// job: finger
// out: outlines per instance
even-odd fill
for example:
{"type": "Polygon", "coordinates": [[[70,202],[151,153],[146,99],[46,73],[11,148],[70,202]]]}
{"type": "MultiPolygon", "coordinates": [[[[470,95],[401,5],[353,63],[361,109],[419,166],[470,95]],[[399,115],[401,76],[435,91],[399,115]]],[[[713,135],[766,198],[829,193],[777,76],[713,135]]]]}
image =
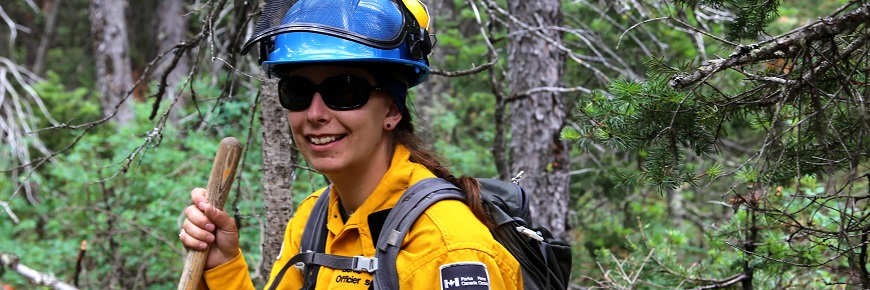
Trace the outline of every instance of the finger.
{"type": "Polygon", "coordinates": [[[208,219],[216,228],[225,229],[236,229],[235,220],[231,217],[225,211],[216,209],[214,206],[205,202],[201,202],[197,204],[198,209],[201,210],[208,219]]]}
{"type": "Polygon", "coordinates": [[[214,241],[215,237],[212,233],[200,228],[186,220],[180,234],[180,238],[185,246],[193,249],[204,250],[210,242],[214,241]]]}
{"type": "Polygon", "coordinates": [[[187,217],[187,221],[200,228],[210,232],[216,228],[213,223],[205,213],[195,206],[190,206],[185,209],[185,214],[187,217]]]}
{"type": "Polygon", "coordinates": [[[185,249],[189,249],[202,250],[205,243],[201,241],[197,240],[192,237],[182,228],[178,236],[182,243],[185,248],[185,249]]]}
{"type": "Polygon", "coordinates": [[[205,202],[207,201],[206,194],[206,190],[203,188],[194,188],[191,192],[191,198],[193,202],[193,204],[197,204],[200,202],[205,202]]]}
{"type": "Polygon", "coordinates": [[[199,227],[193,224],[188,220],[183,224],[182,228],[183,232],[182,234],[203,242],[213,242],[215,237],[213,233],[207,229],[199,227]]]}
{"type": "Polygon", "coordinates": [[[182,233],[180,236],[183,246],[187,249],[201,250],[205,250],[206,249],[208,244],[198,240],[194,239],[185,233],[182,233]]]}

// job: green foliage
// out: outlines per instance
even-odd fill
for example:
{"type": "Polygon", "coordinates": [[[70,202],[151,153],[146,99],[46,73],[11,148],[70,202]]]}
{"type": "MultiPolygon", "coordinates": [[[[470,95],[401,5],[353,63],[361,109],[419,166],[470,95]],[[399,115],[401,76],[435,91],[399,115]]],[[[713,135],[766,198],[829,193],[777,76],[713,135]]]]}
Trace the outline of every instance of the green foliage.
{"type": "MultiPolygon", "coordinates": [[[[809,49],[813,56],[791,60],[787,71],[778,63],[747,64],[731,71],[718,72],[686,90],[674,90],[667,80],[709,68],[694,55],[684,58],[658,54],[646,62],[647,79],[614,80],[609,87],[580,97],[574,112],[574,124],[563,129],[561,137],[576,144],[574,151],[581,175],[572,178],[572,191],[578,236],[588,250],[574,255],[576,264],[600,266],[576,271],[574,277],[587,277],[578,284],[615,288],[694,288],[722,283],[741,274],[753,276],[739,281],[757,289],[848,287],[867,287],[868,280],[858,277],[866,273],[866,230],[866,177],[868,144],[866,125],[866,109],[850,96],[866,94],[865,87],[848,84],[865,83],[867,60],[854,55],[813,81],[799,79],[820,63],[866,32],[864,25],[857,31],[809,49]],[[780,78],[801,83],[781,85],[754,80],[755,76],[780,78]]],[[[702,26],[706,32],[726,34],[733,39],[754,39],[767,29],[784,33],[845,4],[816,1],[780,7],[778,1],[680,1],[681,5],[692,7],[703,4],[736,13],[726,32],[716,30],[715,23],[702,26]]],[[[710,52],[718,48],[707,45],[707,56],[731,54],[710,52]]],[[[657,36],[668,34],[644,23],[657,36]]],[[[672,43],[673,47],[688,44],[684,40],[672,43]]]]}
{"type": "MultiPolygon", "coordinates": [[[[98,126],[84,135],[72,149],[52,161],[52,166],[44,166],[30,177],[18,176],[19,180],[39,185],[35,198],[39,202],[31,204],[26,200],[23,192],[15,190],[7,179],[0,177],[0,200],[8,200],[11,209],[22,222],[16,224],[6,217],[0,221],[0,230],[10,238],[0,240],[0,250],[14,253],[29,267],[53,274],[72,284],[81,241],[87,241],[87,249],[79,276],[80,285],[85,288],[109,288],[107,277],[119,277],[118,285],[124,288],[144,287],[162,289],[175,287],[182,265],[184,251],[177,239],[180,218],[193,187],[205,187],[220,136],[247,136],[247,129],[238,125],[246,110],[248,99],[216,103],[215,108],[227,107],[222,115],[203,120],[221,130],[219,135],[182,131],[170,125],[163,129],[159,145],[148,141],[146,132],[155,130],[147,119],[151,104],[137,104],[137,122],[125,127],[98,126]]],[[[37,89],[54,117],[74,124],[92,121],[100,115],[95,101],[89,101],[85,89],[65,89],[56,74],[50,73],[47,81],[38,85],[37,89]]],[[[261,214],[254,205],[260,204],[259,189],[245,181],[261,179],[260,171],[240,169],[240,179],[226,205],[228,211],[243,220],[253,219],[253,225],[241,227],[243,236],[257,237],[261,228],[256,224],[261,214]]],[[[60,129],[42,132],[40,137],[56,150],[67,145],[81,132],[60,129]]],[[[260,168],[259,141],[251,142],[245,162],[247,168],[260,168]]],[[[259,260],[259,244],[257,239],[244,239],[242,245],[246,258],[259,260]]],[[[1,281],[14,287],[27,289],[29,283],[19,276],[7,273],[1,281]]],[[[200,105],[212,105],[211,100],[200,105]]]]}
{"type": "MultiPolygon", "coordinates": [[[[760,101],[786,86],[747,91],[758,84],[736,71],[721,72],[691,91],[673,90],[667,83],[670,77],[735,51],[704,36],[692,35],[677,19],[711,34],[746,41],[784,33],[841,7],[847,0],[827,1],[684,0],[671,3],[643,1],[623,8],[624,1],[563,1],[564,45],[573,54],[566,59],[563,83],[598,90],[591,94],[562,93],[564,103],[576,105],[573,122],[562,131],[561,138],[572,141],[570,239],[574,244],[574,283],[607,288],[692,288],[752,270],[754,289],[808,288],[816,289],[857,280],[866,223],[866,184],[842,185],[842,180],[853,180],[866,170],[867,135],[860,130],[865,113],[840,100],[852,96],[867,96],[864,90],[840,91],[839,83],[867,84],[866,61],[848,61],[811,86],[819,94],[803,94],[779,106],[760,101]],[[707,21],[712,11],[694,12],[702,4],[722,11],[728,22],[707,21]],[[601,75],[616,81],[608,84],[601,75]]],[[[107,278],[122,272],[121,288],[172,288],[182,265],[176,227],[191,187],[204,185],[218,138],[229,135],[253,137],[237,187],[227,206],[242,224],[242,246],[251,267],[260,257],[258,239],[263,212],[260,197],[260,149],[257,127],[249,128],[251,91],[241,85],[225,97],[226,73],[194,78],[185,95],[197,101],[176,109],[184,119],[165,128],[158,144],[144,137],[158,125],[145,119],[151,104],[139,104],[137,123],[126,127],[96,126],[74,147],[28,177],[5,174],[0,179],[0,196],[22,220],[0,219],[0,231],[10,238],[0,240],[0,249],[18,254],[26,265],[71,281],[81,240],[90,242],[80,279],[85,288],[109,288],[107,278]],[[37,189],[38,202],[31,204],[11,181],[21,181],[37,189]]],[[[494,140],[495,100],[487,72],[445,80],[446,94],[433,96],[414,94],[415,103],[432,102],[422,113],[429,118],[419,126],[458,175],[496,176],[491,150],[494,140]]],[[[56,120],[75,125],[99,119],[98,100],[90,93],[94,78],[91,41],[86,0],[64,1],[57,33],[45,59],[49,73],[37,89],[56,120]]],[[[478,0],[481,24],[468,1],[454,0],[434,14],[438,41],[432,67],[447,71],[464,70],[490,61],[486,44],[479,30],[482,23],[500,56],[494,79],[503,83],[503,69],[509,67],[505,23],[503,15],[490,15],[478,0]]],[[[328,183],[321,174],[298,168],[294,191],[294,204],[328,183]]],[[[51,149],[65,148],[83,130],[53,130],[38,133],[51,149]]],[[[764,77],[789,77],[761,62],[740,68],[764,77]]],[[[1,282],[26,290],[30,283],[7,271],[1,282]]],[[[23,63],[32,57],[32,50],[15,46],[10,57],[23,63]]],[[[2,6],[13,15],[34,14],[19,3],[2,6]]],[[[43,18],[38,15],[24,27],[43,27],[43,18]]],[[[207,23],[195,17],[188,17],[194,30],[207,23]]],[[[140,65],[147,48],[130,55],[140,65]]],[[[232,25],[233,17],[221,17],[218,26],[232,25]]],[[[855,41],[857,34],[838,37],[839,41],[855,41]]],[[[39,38],[19,36],[19,41],[33,42],[39,38]]],[[[813,51],[828,51],[828,46],[813,46],[813,51]]],[[[506,0],[494,2],[506,8],[506,0]]]]}
{"type": "MultiPolygon", "coordinates": [[[[465,175],[481,177],[491,177],[497,175],[491,150],[495,138],[494,121],[496,117],[493,111],[495,101],[490,84],[488,72],[485,72],[446,80],[430,79],[430,82],[448,82],[450,87],[443,95],[419,95],[412,89],[412,100],[418,104],[424,102],[432,105],[420,108],[419,113],[426,120],[416,120],[418,131],[431,141],[436,151],[444,157],[455,175],[465,175]]],[[[471,9],[459,9],[452,15],[446,13],[433,13],[434,23],[438,24],[434,33],[437,37],[437,43],[434,54],[441,55],[429,57],[433,67],[445,71],[461,71],[490,62],[487,47],[482,36],[476,31],[462,30],[463,26],[476,26],[476,16],[471,9]]],[[[465,1],[454,1],[453,6],[460,7],[465,5],[465,1]]],[[[505,43],[499,43],[500,48],[505,43]]]]}
{"type": "Polygon", "coordinates": [[[493,144],[494,134],[491,120],[493,120],[492,111],[484,108],[493,102],[491,94],[472,92],[467,95],[444,99],[447,107],[458,108],[446,110],[442,113],[432,116],[431,126],[434,135],[443,136],[434,139],[434,146],[438,153],[445,157],[455,174],[474,176],[496,176],[493,159],[490,150],[493,144]]]}
{"type": "MultiPolygon", "coordinates": [[[[90,95],[87,89],[81,87],[72,89],[67,89],[60,75],[50,70],[47,74],[47,80],[39,83],[34,88],[52,114],[52,117],[59,122],[72,125],[81,124],[98,120],[101,116],[101,111],[96,97],[90,95]]],[[[40,138],[46,145],[49,149],[58,150],[67,146],[70,138],[75,135],[75,132],[64,131],[59,134],[41,134],[40,138]]],[[[52,125],[44,119],[40,119],[37,124],[39,128],[46,128],[52,125]]]]}
{"type": "MultiPolygon", "coordinates": [[[[585,231],[586,245],[599,269],[584,267],[574,272],[575,276],[587,277],[583,283],[618,289],[658,287],[694,288],[707,285],[712,281],[711,277],[726,277],[738,274],[747,266],[753,269],[752,287],[756,289],[806,288],[811,289],[826,288],[832,284],[849,283],[849,278],[837,270],[848,266],[847,258],[837,256],[837,250],[847,246],[846,241],[834,238],[818,240],[800,229],[794,222],[808,222],[811,217],[819,222],[837,220],[826,214],[843,205],[834,203],[816,204],[812,203],[794,204],[795,189],[772,189],[762,206],[770,210],[792,206],[803,208],[802,213],[792,219],[761,217],[760,213],[742,206],[726,220],[703,226],[708,230],[701,232],[693,227],[681,227],[668,218],[668,212],[658,211],[661,201],[629,202],[629,206],[638,210],[629,212],[610,211],[611,216],[585,231]],[[757,246],[751,254],[740,249],[747,239],[757,246]],[[637,222],[628,226],[617,221],[631,218],[637,222]],[[608,240],[598,235],[613,236],[608,240]],[[610,228],[605,231],[597,227],[610,228]],[[703,236],[701,240],[692,237],[703,236]]],[[[808,177],[801,182],[800,192],[824,193],[824,185],[815,183],[808,177]]],[[[591,259],[580,254],[578,258],[581,262],[591,259]]],[[[833,223],[828,230],[835,231],[838,223],[833,223]]],[[[712,207],[708,210],[719,211],[712,207]]]]}
{"type": "Polygon", "coordinates": [[[722,169],[704,169],[698,173],[693,166],[685,164],[687,156],[679,153],[680,148],[686,147],[694,155],[703,155],[711,152],[715,132],[722,116],[699,107],[705,100],[689,97],[686,93],[672,89],[667,84],[667,79],[661,76],[653,76],[647,82],[616,81],[610,86],[609,95],[599,92],[592,95],[588,101],[579,103],[576,110],[580,128],[565,128],[562,133],[562,138],[577,142],[581,146],[588,146],[595,143],[614,150],[636,150],[645,152],[645,161],[639,170],[619,170],[615,173],[622,183],[633,185],[642,182],[661,189],[674,189],[685,183],[695,183],[710,170],[716,172],[722,169]]]}

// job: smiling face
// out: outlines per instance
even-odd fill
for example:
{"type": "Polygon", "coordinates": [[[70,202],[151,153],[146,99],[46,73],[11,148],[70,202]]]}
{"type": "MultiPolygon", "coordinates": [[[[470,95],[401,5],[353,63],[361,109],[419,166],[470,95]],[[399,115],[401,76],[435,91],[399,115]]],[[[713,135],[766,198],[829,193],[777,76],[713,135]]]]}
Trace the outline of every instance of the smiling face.
{"type": "MultiPolygon", "coordinates": [[[[315,92],[309,108],[298,111],[288,111],[288,117],[294,139],[298,148],[310,165],[316,170],[327,175],[331,180],[343,176],[361,176],[386,170],[389,166],[392,150],[390,132],[401,119],[401,114],[387,93],[373,90],[367,103],[361,107],[349,110],[334,110],[326,106],[320,92],[315,92]]],[[[331,77],[349,75],[365,78],[371,85],[377,85],[373,77],[365,69],[349,67],[316,65],[297,69],[289,72],[288,77],[302,77],[316,85],[331,77]]]]}

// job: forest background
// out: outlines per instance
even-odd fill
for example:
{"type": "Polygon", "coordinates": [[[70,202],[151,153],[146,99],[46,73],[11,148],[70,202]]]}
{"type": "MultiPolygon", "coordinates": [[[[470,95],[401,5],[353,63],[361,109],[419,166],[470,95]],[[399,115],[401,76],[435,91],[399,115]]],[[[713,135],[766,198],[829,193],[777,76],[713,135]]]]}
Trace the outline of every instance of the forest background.
{"type": "MultiPolygon", "coordinates": [[[[868,51],[870,12],[867,1],[827,0],[784,1],[758,0],[575,0],[569,1],[427,0],[437,44],[430,58],[434,76],[411,93],[428,139],[459,174],[507,179],[524,170],[523,186],[531,192],[537,220],[573,244],[571,289],[870,288],[867,256],[870,230],[868,154],[870,150],[868,51]]],[[[290,143],[282,111],[275,101],[274,82],[257,65],[257,48],[242,56],[241,43],[250,37],[262,3],[257,1],[14,0],[0,4],[0,144],[0,286],[31,290],[37,282],[15,272],[21,264],[56,278],[59,282],[85,289],[164,289],[176,287],[185,251],[176,237],[191,187],[203,187],[219,140],[227,135],[240,138],[246,149],[227,208],[241,226],[243,247],[256,286],[264,284],[294,204],[327,181],[308,168],[290,143]]]]}

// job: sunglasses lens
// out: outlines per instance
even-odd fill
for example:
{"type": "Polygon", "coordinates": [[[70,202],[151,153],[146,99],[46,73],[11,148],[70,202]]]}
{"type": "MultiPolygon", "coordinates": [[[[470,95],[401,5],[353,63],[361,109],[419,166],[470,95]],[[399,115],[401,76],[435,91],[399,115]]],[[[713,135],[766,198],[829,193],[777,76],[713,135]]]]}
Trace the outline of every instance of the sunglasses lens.
{"type": "Polygon", "coordinates": [[[366,79],[354,76],[339,76],[325,79],[320,85],[320,91],[327,106],[336,110],[348,110],[360,107],[366,104],[372,91],[372,87],[366,79]]]}
{"type": "Polygon", "coordinates": [[[312,100],[315,89],[313,84],[305,78],[297,77],[290,77],[281,80],[279,83],[278,90],[279,100],[283,108],[293,111],[300,111],[308,108],[312,100]]]}
{"type": "Polygon", "coordinates": [[[326,106],[334,110],[351,110],[362,106],[366,104],[374,87],[364,78],[355,76],[346,76],[337,76],[325,79],[318,85],[314,85],[307,79],[300,77],[291,77],[285,78],[279,81],[278,88],[279,101],[285,109],[293,111],[301,111],[307,109],[311,103],[315,92],[320,92],[322,99],[326,106]]]}

